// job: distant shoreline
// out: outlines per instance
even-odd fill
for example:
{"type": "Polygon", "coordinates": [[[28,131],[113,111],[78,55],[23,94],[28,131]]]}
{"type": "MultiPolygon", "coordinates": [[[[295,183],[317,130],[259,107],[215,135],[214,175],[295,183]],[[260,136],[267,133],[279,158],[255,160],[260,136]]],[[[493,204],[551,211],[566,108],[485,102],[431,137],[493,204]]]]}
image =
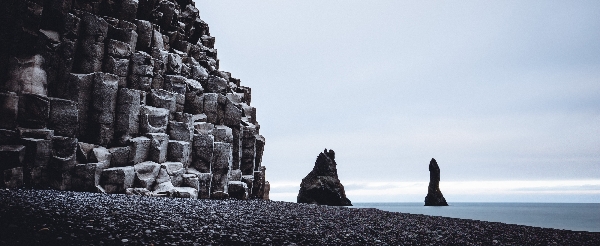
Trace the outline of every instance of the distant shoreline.
{"type": "Polygon", "coordinates": [[[436,207],[427,207],[423,206],[423,202],[370,202],[368,203],[354,203],[355,207],[362,208],[376,208],[386,211],[447,217],[452,218],[469,219],[529,226],[577,231],[600,232],[600,203],[558,203],[504,202],[452,202],[450,206],[436,207]]]}
{"type": "Polygon", "coordinates": [[[41,190],[0,190],[0,244],[5,245],[80,245],[149,244],[160,245],[171,244],[192,245],[196,244],[231,245],[334,245],[397,244],[418,245],[432,244],[439,245],[509,245],[513,244],[528,245],[593,245],[600,241],[600,233],[571,231],[471,220],[390,212],[375,209],[359,208],[333,207],[260,200],[198,200],[175,198],[162,198],[41,190]]]}

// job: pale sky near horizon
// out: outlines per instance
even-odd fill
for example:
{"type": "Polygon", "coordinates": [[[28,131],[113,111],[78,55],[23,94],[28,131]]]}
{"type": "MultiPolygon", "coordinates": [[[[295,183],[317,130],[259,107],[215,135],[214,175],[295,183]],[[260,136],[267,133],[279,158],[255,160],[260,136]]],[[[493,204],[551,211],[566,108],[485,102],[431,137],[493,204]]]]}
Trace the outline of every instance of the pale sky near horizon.
{"type": "Polygon", "coordinates": [[[436,158],[441,169],[441,189],[449,203],[461,201],[505,202],[600,202],[600,1],[364,1],[270,0],[218,1],[196,0],[196,4],[216,41],[221,70],[228,71],[252,89],[252,105],[256,107],[262,135],[267,139],[263,159],[271,186],[271,200],[295,201],[301,180],[312,170],[317,156],[325,148],[335,150],[339,177],[350,200],[354,202],[422,202],[427,192],[428,165],[431,158],[436,158]]]}

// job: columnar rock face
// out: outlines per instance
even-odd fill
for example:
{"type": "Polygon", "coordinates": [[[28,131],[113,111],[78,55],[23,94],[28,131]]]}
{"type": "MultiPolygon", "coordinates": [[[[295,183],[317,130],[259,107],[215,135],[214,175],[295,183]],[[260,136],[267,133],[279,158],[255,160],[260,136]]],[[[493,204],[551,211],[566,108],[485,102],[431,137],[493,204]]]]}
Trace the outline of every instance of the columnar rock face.
{"type": "Polygon", "coordinates": [[[114,193],[168,195],[196,198],[268,199],[269,185],[265,178],[265,169],[261,164],[265,141],[256,118],[256,109],[251,106],[251,90],[228,72],[220,71],[216,49],[207,24],[202,20],[192,0],[0,0],[0,159],[0,186],[10,188],[27,187],[114,193]]]}
{"type": "MultiPolygon", "coordinates": [[[[346,197],[344,187],[341,183],[338,177],[334,151],[325,149],[324,152],[320,153],[312,170],[302,181],[297,199],[297,203],[305,203],[335,206],[352,206],[351,201],[346,197]]],[[[265,185],[268,191],[268,181],[265,185]]]]}
{"type": "Polygon", "coordinates": [[[430,179],[427,196],[425,198],[425,206],[448,206],[448,205],[440,190],[439,186],[440,176],[440,169],[435,159],[432,158],[429,165],[430,179]]]}

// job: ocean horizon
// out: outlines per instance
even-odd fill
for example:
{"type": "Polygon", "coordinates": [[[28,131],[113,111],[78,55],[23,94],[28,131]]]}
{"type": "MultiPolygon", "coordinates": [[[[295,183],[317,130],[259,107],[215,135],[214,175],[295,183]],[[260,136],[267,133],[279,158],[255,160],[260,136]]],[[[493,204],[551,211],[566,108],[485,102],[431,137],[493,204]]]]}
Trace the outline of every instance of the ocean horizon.
{"type": "Polygon", "coordinates": [[[487,203],[483,202],[459,202],[449,203],[449,206],[424,206],[424,202],[405,202],[395,203],[389,202],[367,203],[353,203],[353,208],[374,208],[386,211],[447,217],[513,224],[576,231],[600,232],[600,203],[539,203],[491,202],[487,203]]]}

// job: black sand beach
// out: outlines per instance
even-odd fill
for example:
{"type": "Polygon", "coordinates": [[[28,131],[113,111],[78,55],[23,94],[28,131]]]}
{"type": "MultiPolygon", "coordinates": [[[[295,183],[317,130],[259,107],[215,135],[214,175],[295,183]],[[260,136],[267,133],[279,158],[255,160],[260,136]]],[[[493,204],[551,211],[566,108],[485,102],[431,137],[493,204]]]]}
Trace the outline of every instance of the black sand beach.
{"type": "Polygon", "coordinates": [[[360,209],[341,207],[332,207],[258,200],[239,201],[235,200],[198,200],[174,198],[163,198],[40,190],[0,190],[0,245],[300,245],[599,245],[600,233],[579,232],[469,220],[389,212],[373,209],[360,209]]]}

